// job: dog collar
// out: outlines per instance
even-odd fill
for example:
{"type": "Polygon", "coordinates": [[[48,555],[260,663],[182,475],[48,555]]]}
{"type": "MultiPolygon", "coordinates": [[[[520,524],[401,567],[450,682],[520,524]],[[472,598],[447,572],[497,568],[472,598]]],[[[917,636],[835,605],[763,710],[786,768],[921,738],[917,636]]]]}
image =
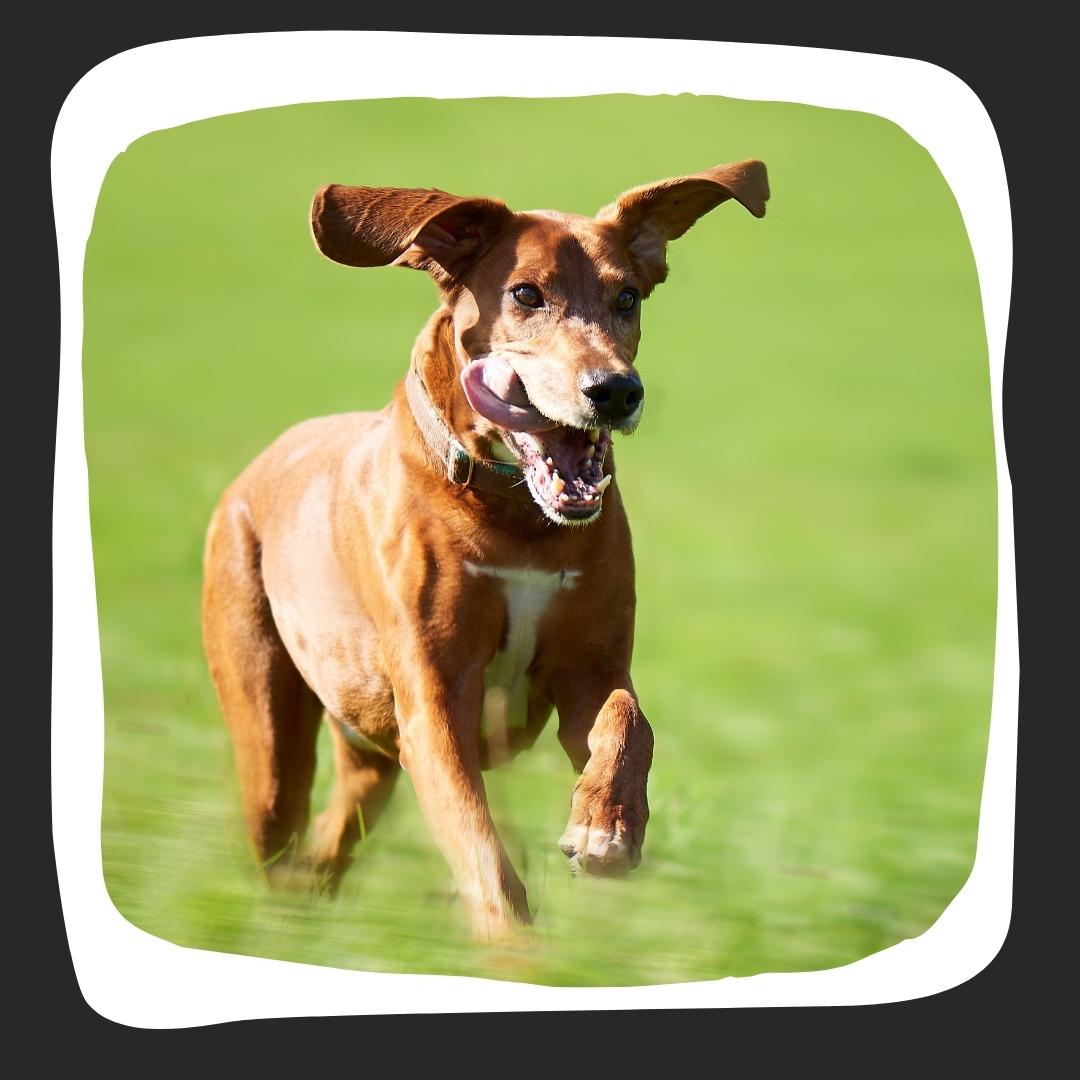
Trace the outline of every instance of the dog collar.
{"type": "Polygon", "coordinates": [[[453,484],[476,489],[528,502],[532,501],[521,470],[517,465],[499,461],[472,457],[448,427],[436,408],[417,369],[413,364],[405,380],[406,397],[415,422],[429,449],[444,467],[447,479],[453,484]]]}

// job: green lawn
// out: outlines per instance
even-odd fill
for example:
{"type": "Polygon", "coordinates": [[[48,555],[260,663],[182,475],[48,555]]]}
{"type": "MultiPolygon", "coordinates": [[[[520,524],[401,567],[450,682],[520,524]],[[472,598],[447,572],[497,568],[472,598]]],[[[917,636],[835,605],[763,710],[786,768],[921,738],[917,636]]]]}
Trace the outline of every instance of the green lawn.
{"type": "MultiPolygon", "coordinates": [[[[880,117],[794,105],[684,96],[536,101],[393,101],[302,105],[217,118],[145,136],[117,158],[102,189],[86,261],[85,407],[107,723],[102,843],[107,886],[119,911],[138,927],[182,945],[369,970],[468,974],[560,984],[621,985],[824,968],[848,963],[927,929],[959,890],[972,866],[991,697],[996,571],[996,499],[987,357],[975,268],[956,202],[927,152],[880,117]],[[628,881],[571,880],[555,841],[564,827],[573,777],[549,727],[534,751],[488,777],[490,800],[537,914],[534,928],[503,949],[476,947],[406,777],[335,901],[269,893],[260,885],[242,828],[230,749],[200,649],[199,594],[203,531],[220,490],[279,431],[306,416],[383,406],[406,367],[411,342],[436,301],[433,284],[413,270],[345,270],[316,255],[306,222],[311,193],[324,182],[425,186],[503,197],[511,206],[593,212],[628,186],[751,156],[768,162],[774,195],[763,222],[726,203],[670,248],[671,278],[645,304],[640,362],[650,402],[639,436],[618,446],[619,476],[633,524],[640,590],[634,679],[657,737],[645,862],[628,881]]],[[[330,768],[323,753],[315,800],[326,796],[330,768]]]]}

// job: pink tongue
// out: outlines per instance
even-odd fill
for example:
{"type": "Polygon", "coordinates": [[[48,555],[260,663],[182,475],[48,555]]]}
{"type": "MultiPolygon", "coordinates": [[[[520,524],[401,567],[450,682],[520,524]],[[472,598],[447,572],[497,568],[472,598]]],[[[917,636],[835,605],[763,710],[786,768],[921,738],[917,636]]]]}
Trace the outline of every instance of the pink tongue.
{"type": "Polygon", "coordinates": [[[531,405],[520,378],[507,360],[494,355],[471,362],[461,373],[461,382],[470,406],[477,412],[493,423],[507,430],[526,432],[537,432],[551,429],[556,425],[531,405]]]}

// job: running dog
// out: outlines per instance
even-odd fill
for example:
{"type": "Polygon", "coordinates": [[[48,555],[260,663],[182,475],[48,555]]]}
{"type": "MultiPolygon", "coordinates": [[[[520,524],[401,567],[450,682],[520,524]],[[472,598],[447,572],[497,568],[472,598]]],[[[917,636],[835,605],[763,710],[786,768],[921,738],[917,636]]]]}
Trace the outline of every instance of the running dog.
{"type": "Polygon", "coordinates": [[[769,194],[764,164],[746,160],[628,190],[593,218],[550,211],[515,212],[494,198],[459,197],[440,191],[327,185],[315,193],[310,222],[320,252],[351,267],[406,266],[430,273],[442,300],[413,347],[409,371],[384,410],[311,419],[284,433],[227,488],[212,517],[206,544],[202,621],[207,658],[234,747],[246,821],[259,859],[281,867],[306,833],[320,716],[333,732],[336,784],[303,858],[335,887],[364,826],[370,829],[402,769],[408,772],[433,836],[448,861],[475,933],[491,939],[530,919],[525,891],[500,840],[485,798],[481,772],[533,744],[554,708],[560,742],[578,775],[560,844],[574,870],[613,873],[638,865],[648,816],[647,783],[654,741],[630,677],[636,591],[630,533],[615,474],[613,434],[633,432],[642,418],[645,389],[635,368],[641,303],[667,275],[666,246],[714,207],[732,198],[760,218],[769,194]]]}

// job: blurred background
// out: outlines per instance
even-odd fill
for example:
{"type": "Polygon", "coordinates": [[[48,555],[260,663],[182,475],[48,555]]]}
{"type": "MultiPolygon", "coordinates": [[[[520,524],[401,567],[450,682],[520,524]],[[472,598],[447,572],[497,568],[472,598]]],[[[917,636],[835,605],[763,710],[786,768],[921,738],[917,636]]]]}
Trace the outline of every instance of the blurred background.
{"type": "MultiPolygon", "coordinates": [[[[926,930],[963,885],[973,863],[992,686],[996,564],[995,473],[987,360],[975,266],[956,202],[930,156],[898,127],[874,115],[720,98],[616,96],[560,100],[398,100],[308,104],[210,119],[142,137],[115,160],[101,192],[85,265],[85,415],[106,708],[103,856],[107,887],[119,911],[136,926],[180,945],[367,970],[466,974],[558,984],[623,985],[826,968],[850,962],[926,930]],[[310,197],[323,182],[428,187],[501,197],[515,208],[593,212],[630,186],[753,156],[768,163],[774,197],[762,222],[729,201],[669,248],[670,278],[644,305],[640,364],[650,401],[639,435],[618,445],[619,478],[633,527],[639,594],[634,680],[657,737],[644,863],[628,881],[572,880],[558,847],[574,778],[549,726],[534,751],[486,777],[494,812],[535,909],[535,927],[498,950],[475,945],[406,777],[334,901],[264,889],[242,827],[230,747],[201,651],[199,600],[203,536],[215,499],[243,466],[288,425],[313,415],[382,407],[406,369],[412,342],[437,300],[434,285],[417,271],[344,269],[317,255],[308,231],[310,197]]],[[[314,810],[330,788],[329,739],[323,734],[314,810]]]]}

